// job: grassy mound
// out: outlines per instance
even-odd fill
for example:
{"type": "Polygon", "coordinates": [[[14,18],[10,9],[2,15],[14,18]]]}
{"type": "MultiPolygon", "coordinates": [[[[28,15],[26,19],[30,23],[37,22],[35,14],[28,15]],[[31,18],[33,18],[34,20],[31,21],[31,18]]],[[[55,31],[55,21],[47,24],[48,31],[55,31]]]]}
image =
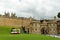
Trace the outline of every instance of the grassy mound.
{"type": "Polygon", "coordinates": [[[0,40],[60,40],[59,38],[56,38],[44,35],[36,34],[10,34],[11,27],[0,26],[0,40]]]}

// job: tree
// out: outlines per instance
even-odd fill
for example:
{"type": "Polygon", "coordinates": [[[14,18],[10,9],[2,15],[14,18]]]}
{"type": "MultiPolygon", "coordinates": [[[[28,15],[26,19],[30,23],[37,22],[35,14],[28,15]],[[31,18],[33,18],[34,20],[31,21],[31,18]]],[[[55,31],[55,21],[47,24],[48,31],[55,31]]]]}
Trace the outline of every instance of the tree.
{"type": "Polygon", "coordinates": [[[60,17],[60,11],[57,16],[59,19],[60,17]]]}

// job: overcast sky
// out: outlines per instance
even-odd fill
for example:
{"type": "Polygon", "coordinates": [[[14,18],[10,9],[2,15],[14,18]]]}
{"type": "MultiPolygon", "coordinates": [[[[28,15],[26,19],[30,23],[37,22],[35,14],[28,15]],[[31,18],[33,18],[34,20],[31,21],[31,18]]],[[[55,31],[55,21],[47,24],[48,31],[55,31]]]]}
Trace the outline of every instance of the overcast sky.
{"type": "Polygon", "coordinates": [[[60,0],[0,0],[0,14],[4,14],[5,10],[7,12],[11,12],[9,13],[13,12],[14,13],[15,12],[17,16],[19,16],[22,17],[20,16],[25,17],[30,17],[31,16],[38,19],[43,18],[50,18],[57,15],[58,12],[60,12],[60,0]]]}

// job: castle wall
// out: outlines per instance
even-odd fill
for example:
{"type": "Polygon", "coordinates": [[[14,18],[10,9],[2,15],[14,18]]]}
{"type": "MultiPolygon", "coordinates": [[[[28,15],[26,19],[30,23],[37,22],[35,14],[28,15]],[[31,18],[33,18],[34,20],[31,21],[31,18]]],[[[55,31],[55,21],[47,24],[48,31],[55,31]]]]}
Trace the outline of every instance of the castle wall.
{"type": "Polygon", "coordinates": [[[48,22],[47,23],[45,19],[42,23],[41,23],[37,21],[33,22],[34,21],[30,18],[16,18],[14,14],[13,13],[13,17],[10,17],[6,16],[8,17],[2,16],[0,16],[0,26],[8,26],[19,27],[23,27],[21,26],[28,28],[29,28],[29,33],[38,34],[40,34],[44,31],[41,31],[42,29],[44,30],[49,34],[57,34],[57,26],[56,21],[57,23],[56,18],[53,20],[48,22]],[[31,25],[31,23],[32,23],[32,24],[31,25]],[[44,28],[45,29],[43,29],[43,28],[44,28]]]}
{"type": "Polygon", "coordinates": [[[50,24],[49,25],[49,34],[57,34],[57,24],[52,23],[50,24]]]}
{"type": "Polygon", "coordinates": [[[17,19],[13,18],[15,19],[9,18],[0,18],[0,26],[17,26],[18,27],[30,25],[28,24],[30,23],[29,20],[25,19],[24,20],[20,19],[17,19]]]}
{"type": "Polygon", "coordinates": [[[40,24],[38,23],[33,23],[32,28],[33,29],[32,32],[34,34],[40,34],[40,24]]]}

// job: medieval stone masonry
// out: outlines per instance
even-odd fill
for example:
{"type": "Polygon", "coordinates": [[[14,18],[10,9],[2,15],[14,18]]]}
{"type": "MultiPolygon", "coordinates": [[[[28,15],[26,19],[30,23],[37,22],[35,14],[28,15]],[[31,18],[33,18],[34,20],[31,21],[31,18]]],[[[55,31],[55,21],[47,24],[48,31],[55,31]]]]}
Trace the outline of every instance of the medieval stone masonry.
{"type": "Polygon", "coordinates": [[[35,34],[60,34],[60,20],[57,20],[55,16],[54,15],[54,19],[50,20],[45,19],[43,20],[37,20],[30,17],[31,18],[18,17],[17,17],[15,13],[11,13],[11,16],[10,13],[6,13],[6,11],[4,15],[0,15],[0,26],[6,26],[19,27],[23,29],[21,30],[25,33],[29,33],[32,34],[30,33],[35,34]]]}

